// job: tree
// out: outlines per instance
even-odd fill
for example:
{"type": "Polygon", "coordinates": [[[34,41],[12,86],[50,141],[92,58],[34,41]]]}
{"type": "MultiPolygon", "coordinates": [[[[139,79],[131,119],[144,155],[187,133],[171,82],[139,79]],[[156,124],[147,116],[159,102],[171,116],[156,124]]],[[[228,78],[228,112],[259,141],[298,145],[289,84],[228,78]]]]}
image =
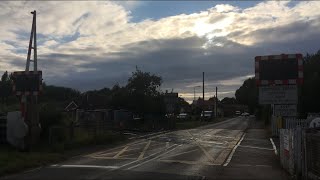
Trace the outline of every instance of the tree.
{"type": "Polygon", "coordinates": [[[237,100],[233,97],[229,98],[231,97],[226,97],[222,99],[221,102],[223,104],[237,104],[237,100]]]}
{"type": "Polygon", "coordinates": [[[132,75],[128,80],[126,87],[127,90],[129,95],[128,99],[128,103],[130,107],[130,108],[139,113],[152,113],[159,112],[163,111],[164,107],[163,103],[163,99],[159,90],[159,86],[160,87],[162,82],[162,78],[153,74],[151,74],[148,72],[143,72],[137,68],[136,67],[136,71],[132,73],[132,75]]]}
{"type": "Polygon", "coordinates": [[[1,78],[0,87],[0,95],[2,103],[8,104],[8,99],[9,97],[12,93],[12,88],[10,80],[10,78],[7,71],[5,71],[1,78]]]}
{"type": "Polygon", "coordinates": [[[317,53],[313,54],[307,54],[304,58],[304,82],[301,88],[301,95],[299,96],[300,108],[300,114],[306,116],[308,112],[320,112],[320,59],[320,49],[317,53]]]}
{"type": "Polygon", "coordinates": [[[236,100],[241,104],[247,105],[250,113],[254,113],[256,106],[257,108],[258,103],[257,90],[254,78],[250,78],[246,80],[245,80],[243,84],[240,88],[236,90],[235,97],[236,95],[236,100]]]}

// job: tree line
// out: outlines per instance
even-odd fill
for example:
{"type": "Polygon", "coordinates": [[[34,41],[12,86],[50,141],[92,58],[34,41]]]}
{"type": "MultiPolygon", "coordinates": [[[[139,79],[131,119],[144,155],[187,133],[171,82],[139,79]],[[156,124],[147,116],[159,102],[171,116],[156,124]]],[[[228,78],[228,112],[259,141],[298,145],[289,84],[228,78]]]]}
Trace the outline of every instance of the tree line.
{"type": "MultiPolygon", "coordinates": [[[[53,106],[61,110],[69,103],[73,101],[81,107],[79,108],[92,109],[102,108],[117,109],[129,109],[137,114],[152,113],[165,113],[165,107],[163,99],[165,94],[159,89],[163,81],[161,77],[149,72],[144,72],[137,68],[128,79],[126,85],[122,86],[116,84],[110,88],[106,87],[98,90],[92,90],[81,93],[80,91],[71,88],[48,85],[44,82],[43,85],[43,93],[39,97],[40,108],[44,106],[53,106]]],[[[2,76],[0,83],[0,106],[9,106],[19,104],[18,98],[12,92],[12,75],[6,71],[2,76]]],[[[179,98],[179,103],[186,104],[187,102],[179,98]]],[[[18,109],[10,109],[14,111],[18,109]]]]}

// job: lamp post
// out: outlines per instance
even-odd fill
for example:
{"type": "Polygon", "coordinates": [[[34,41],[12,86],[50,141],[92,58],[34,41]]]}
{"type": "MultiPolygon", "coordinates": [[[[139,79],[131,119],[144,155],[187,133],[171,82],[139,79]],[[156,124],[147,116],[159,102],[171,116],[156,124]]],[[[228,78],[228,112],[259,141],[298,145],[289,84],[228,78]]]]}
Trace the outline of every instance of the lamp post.
{"type": "Polygon", "coordinates": [[[194,86],[194,102],[196,100],[195,96],[196,92],[195,94],[195,89],[198,87],[202,87],[200,86],[194,86]]]}

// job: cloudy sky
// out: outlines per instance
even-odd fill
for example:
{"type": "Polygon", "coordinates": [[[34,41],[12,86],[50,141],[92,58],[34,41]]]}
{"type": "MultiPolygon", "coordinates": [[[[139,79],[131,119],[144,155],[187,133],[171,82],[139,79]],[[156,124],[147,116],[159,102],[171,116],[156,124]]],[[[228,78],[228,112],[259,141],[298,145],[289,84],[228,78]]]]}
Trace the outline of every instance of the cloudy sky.
{"type": "MultiPolygon", "coordinates": [[[[206,97],[212,96],[216,85],[219,89],[219,98],[234,96],[234,92],[246,78],[253,76],[254,72],[254,57],[258,55],[268,55],[286,53],[313,53],[320,49],[320,1],[267,1],[261,2],[255,1],[227,2],[214,1],[186,2],[161,1],[157,2],[141,1],[85,1],[29,2],[9,1],[0,3],[0,73],[6,70],[11,71],[24,70],[32,18],[31,11],[37,9],[38,56],[38,64],[44,75],[44,81],[49,84],[75,88],[81,91],[111,87],[117,83],[124,85],[137,65],[141,70],[151,72],[163,77],[164,83],[161,90],[174,89],[189,101],[193,99],[193,88],[202,84],[202,72],[205,72],[205,82],[206,97]]],[[[196,88],[197,96],[201,96],[201,88],[196,88]]]]}

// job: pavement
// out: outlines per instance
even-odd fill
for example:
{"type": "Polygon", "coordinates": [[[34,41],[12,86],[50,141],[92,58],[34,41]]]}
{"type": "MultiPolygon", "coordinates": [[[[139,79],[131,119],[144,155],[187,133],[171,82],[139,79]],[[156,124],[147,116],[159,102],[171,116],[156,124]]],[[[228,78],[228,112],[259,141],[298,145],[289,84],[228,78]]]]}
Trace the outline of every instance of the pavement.
{"type": "Polygon", "coordinates": [[[1,179],[20,179],[89,179],[101,180],[108,179],[288,179],[287,175],[281,168],[277,159],[274,148],[263,127],[252,118],[246,117],[237,117],[225,121],[192,129],[174,131],[152,134],[138,138],[126,144],[115,147],[111,149],[106,149],[74,157],[61,163],[35,169],[23,173],[7,176],[1,179]]]}

